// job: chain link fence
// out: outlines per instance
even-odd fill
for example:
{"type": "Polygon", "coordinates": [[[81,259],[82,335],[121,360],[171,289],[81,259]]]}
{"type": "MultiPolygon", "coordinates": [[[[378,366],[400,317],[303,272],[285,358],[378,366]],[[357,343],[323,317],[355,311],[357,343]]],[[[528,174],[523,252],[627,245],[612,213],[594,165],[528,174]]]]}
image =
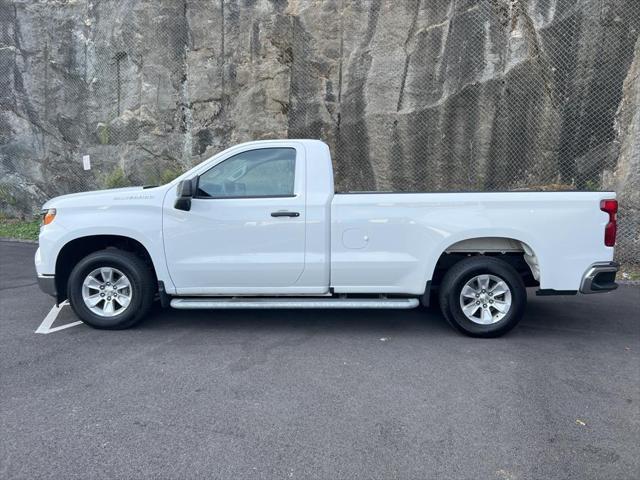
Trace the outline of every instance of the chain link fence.
{"type": "Polygon", "coordinates": [[[19,215],[36,210],[41,202],[54,195],[93,189],[163,183],[235,142],[266,138],[321,138],[329,144],[335,160],[337,190],[415,191],[616,190],[621,201],[617,255],[631,274],[640,270],[640,42],[640,6],[636,0],[471,0],[341,1],[131,0],[0,0],[0,206],[6,214],[19,215]]]}

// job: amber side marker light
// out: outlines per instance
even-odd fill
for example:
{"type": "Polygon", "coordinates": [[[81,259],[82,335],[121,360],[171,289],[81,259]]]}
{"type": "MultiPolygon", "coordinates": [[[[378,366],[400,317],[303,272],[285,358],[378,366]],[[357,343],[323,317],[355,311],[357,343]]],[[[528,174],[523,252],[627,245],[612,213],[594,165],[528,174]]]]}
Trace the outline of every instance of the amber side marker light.
{"type": "Polygon", "coordinates": [[[54,208],[43,211],[42,224],[43,226],[52,223],[55,218],[56,214],[56,209],[55,210],[54,208]]]}

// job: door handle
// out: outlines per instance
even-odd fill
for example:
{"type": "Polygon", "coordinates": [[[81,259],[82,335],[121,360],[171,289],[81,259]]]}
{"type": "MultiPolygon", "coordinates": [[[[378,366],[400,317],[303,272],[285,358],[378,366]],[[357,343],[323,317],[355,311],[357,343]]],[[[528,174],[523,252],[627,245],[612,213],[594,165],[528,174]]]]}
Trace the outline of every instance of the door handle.
{"type": "Polygon", "coordinates": [[[275,211],[277,212],[272,212],[271,215],[273,217],[299,217],[300,213],[299,212],[281,211],[275,211]]]}

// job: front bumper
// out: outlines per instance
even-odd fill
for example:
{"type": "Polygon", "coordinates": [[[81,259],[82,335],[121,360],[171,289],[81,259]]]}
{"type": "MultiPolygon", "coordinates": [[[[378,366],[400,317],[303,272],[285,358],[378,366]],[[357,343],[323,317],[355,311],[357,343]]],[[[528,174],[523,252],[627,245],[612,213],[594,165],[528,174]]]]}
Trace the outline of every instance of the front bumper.
{"type": "Polygon", "coordinates": [[[598,262],[591,265],[584,275],[580,287],[580,292],[584,294],[599,293],[615,290],[618,286],[615,282],[615,278],[619,267],[619,264],[615,262],[598,262]]]}
{"type": "Polygon", "coordinates": [[[38,275],[37,278],[38,284],[41,290],[45,293],[54,297],[57,297],[56,285],[55,280],[55,275],[38,275]]]}

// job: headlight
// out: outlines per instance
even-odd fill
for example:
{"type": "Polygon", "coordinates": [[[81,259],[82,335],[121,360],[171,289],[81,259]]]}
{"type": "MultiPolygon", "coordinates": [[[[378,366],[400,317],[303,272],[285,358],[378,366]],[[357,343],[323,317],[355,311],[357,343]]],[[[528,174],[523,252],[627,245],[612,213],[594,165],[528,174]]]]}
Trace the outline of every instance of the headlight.
{"type": "Polygon", "coordinates": [[[55,218],[56,214],[56,209],[54,208],[49,208],[51,209],[43,210],[42,213],[42,224],[43,226],[52,223],[55,218]]]}

